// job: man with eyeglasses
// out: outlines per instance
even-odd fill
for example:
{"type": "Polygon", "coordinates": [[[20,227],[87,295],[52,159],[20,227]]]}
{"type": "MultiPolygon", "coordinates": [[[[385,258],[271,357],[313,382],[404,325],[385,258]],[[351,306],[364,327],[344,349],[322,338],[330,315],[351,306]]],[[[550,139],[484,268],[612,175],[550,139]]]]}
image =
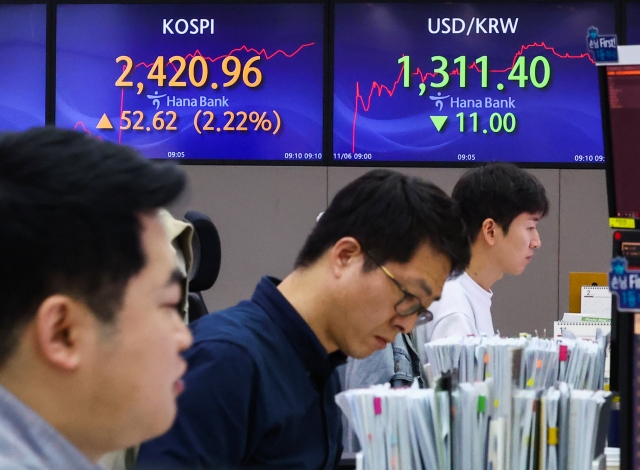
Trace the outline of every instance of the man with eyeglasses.
{"type": "Polygon", "coordinates": [[[393,342],[398,333],[409,333],[418,319],[428,318],[427,307],[440,295],[446,279],[465,270],[471,254],[457,204],[435,185],[388,170],[372,170],[340,190],[314,227],[297,258],[293,271],[282,282],[265,276],[258,285],[252,298],[224,311],[203,317],[192,325],[194,344],[185,354],[189,367],[184,379],[185,390],[178,400],[178,418],[168,434],[142,445],[138,462],[138,468],[250,468],[335,469],[341,455],[342,416],[333,398],[340,388],[335,368],[349,357],[363,358],[393,342]]]}
{"type": "MultiPolygon", "coordinates": [[[[411,385],[415,378],[422,384],[423,380],[421,363],[427,362],[423,345],[427,342],[453,335],[494,335],[491,312],[492,286],[506,274],[518,275],[523,272],[541,243],[537,228],[538,221],[547,214],[549,206],[544,187],[535,177],[526,171],[508,163],[493,163],[471,169],[465,173],[455,186],[451,197],[459,203],[471,244],[471,261],[464,273],[447,281],[444,286],[441,300],[430,306],[433,320],[416,329],[412,335],[400,334],[392,345],[364,359],[350,359],[345,371],[345,389],[360,388],[388,382],[395,387],[411,385]]],[[[356,451],[361,447],[345,419],[345,447],[350,451],[356,451]]]]}

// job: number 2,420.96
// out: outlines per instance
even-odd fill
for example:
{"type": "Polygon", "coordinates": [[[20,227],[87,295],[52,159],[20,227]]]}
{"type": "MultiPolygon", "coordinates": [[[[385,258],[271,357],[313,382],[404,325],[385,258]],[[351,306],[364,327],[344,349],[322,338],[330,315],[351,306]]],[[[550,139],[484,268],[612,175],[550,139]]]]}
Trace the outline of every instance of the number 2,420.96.
{"type": "MultiPolygon", "coordinates": [[[[209,65],[205,57],[199,55],[191,57],[188,64],[186,58],[179,56],[172,56],[166,65],[164,56],[158,56],[147,76],[147,80],[155,80],[160,87],[164,86],[167,77],[164,66],[169,65],[175,70],[175,74],[169,79],[168,87],[181,88],[187,87],[187,82],[181,79],[186,70],[190,84],[197,88],[203,87],[207,84],[210,72],[209,65]]],[[[260,56],[251,57],[244,65],[236,56],[227,56],[221,63],[222,72],[229,77],[228,81],[223,83],[222,87],[231,87],[241,78],[245,86],[252,88],[257,87],[262,81],[262,72],[255,64],[260,60],[260,56]]],[[[115,59],[117,63],[124,62],[123,71],[114,84],[121,87],[134,87],[133,81],[127,80],[135,68],[132,59],[128,56],[120,56],[115,59]]],[[[214,82],[210,85],[215,89],[219,85],[214,82]]]]}

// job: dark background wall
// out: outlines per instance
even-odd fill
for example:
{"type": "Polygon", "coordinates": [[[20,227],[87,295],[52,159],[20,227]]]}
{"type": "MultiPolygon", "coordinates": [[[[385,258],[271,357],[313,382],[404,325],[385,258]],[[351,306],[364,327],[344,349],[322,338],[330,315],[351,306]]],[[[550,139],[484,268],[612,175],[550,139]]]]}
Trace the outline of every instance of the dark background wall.
{"type": "MultiPolygon", "coordinates": [[[[367,171],[363,168],[309,167],[192,166],[184,165],[190,181],[190,194],[172,209],[174,215],[181,216],[188,210],[199,210],[209,215],[219,229],[222,246],[222,264],[217,284],[203,295],[211,311],[222,309],[250,296],[260,277],[266,274],[283,277],[290,272],[296,255],[319,214],[338,190],[350,181],[367,171]]],[[[550,214],[538,224],[543,244],[523,275],[507,277],[495,284],[493,302],[494,326],[504,335],[513,335],[523,331],[552,334],[553,322],[568,309],[568,280],[570,271],[607,271],[611,252],[611,231],[608,227],[605,170],[531,169],[545,186],[551,205],[550,214]]],[[[399,168],[401,172],[418,176],[431,181],[450,193],[456,181],[465,170],[456,168],[399,168]]]]}

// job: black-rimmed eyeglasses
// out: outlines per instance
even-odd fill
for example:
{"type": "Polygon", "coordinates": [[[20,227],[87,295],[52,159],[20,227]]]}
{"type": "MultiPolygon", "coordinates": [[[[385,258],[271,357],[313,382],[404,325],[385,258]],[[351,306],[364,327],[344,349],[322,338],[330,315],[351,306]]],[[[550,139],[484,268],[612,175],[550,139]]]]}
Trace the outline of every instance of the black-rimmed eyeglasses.
{"type": "Polygon", "coordinates": [[[370,252],[365,253],[370,257],[383,272],[400,290],[403,294],[403,297],[395,305],[395,310],[398,316],[403,317],[407,317],[415,314],[419,315],[414,326],[425,324],[433,319],[433,314],[427,308],[423,306],[419,298],[407,290],[393,275],[386,266],[379,262],[370,252]]]}

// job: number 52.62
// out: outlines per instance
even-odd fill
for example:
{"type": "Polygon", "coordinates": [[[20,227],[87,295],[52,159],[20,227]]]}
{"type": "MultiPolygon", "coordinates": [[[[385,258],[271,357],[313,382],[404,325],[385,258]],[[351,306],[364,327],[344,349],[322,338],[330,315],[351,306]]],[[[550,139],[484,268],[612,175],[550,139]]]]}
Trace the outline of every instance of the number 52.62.
{"type": "MultiPolygon", "coordinates": [[[[143,125],[144,117],[144,113],[141,111],[134,111],[132,112],[127,110],[122,112],[120,130],[126,130],[130,129],[135,130],[151,130],[143,125]],[[136,122],[134,124],[129,116],[132,114],[135,118],[137,116],[136,122]]],[[[155,130],[160,130],[177,131],[177,127],[174,125],[177,119],[177,115],[175,111],[166,111],[166,115],[170,119],[167,123],[162,116],[165,112],[165,111],[159,111],[153,115],[152,125],[155,130]]]]}

